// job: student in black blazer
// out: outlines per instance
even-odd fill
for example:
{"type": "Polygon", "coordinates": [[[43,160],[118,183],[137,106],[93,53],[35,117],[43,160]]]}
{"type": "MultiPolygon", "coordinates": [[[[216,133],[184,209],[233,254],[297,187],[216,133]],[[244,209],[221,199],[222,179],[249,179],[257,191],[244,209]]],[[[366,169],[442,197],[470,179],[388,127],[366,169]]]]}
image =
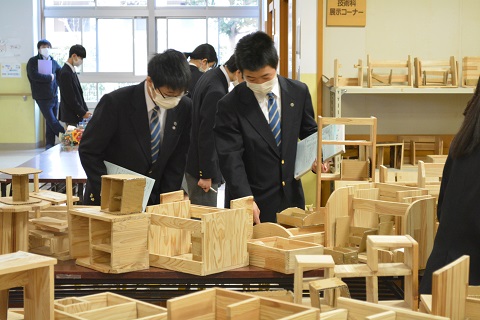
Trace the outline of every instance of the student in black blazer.
{"type": "Polygon", "coordinates": [[[215,67],[218,62],[217,54],[213,46],[209,44],[205,43],[198,46],[192,52],[188,52],[184,53],[186,58],[189,59],[189,63],[191,74],[191,80],[189,86],[188,93],[188,97],[192,98],[195,86],[198,81],[203,74],[211,68],[215,67]]]}
{"type": "Polygon", "coordinates": [[[61,98],[59,115],[59,119],[69,125],[75,126],[84,119],[88,119],[91,115],[85,102],[82,89],[77,75],[75,71],[75,67],[79,67],[83,64],[83,59],[86,58],[86,51],[84,47],[78,44],[71,47],[69,51],[69,57],[60,72],[60,80],[59,85],[61,98]]]}
{"type": "Polygon", "coordinates": [[[464,112],[464,120],[458,132],[452,141],[443,172],[437,208],[437,215],[439,226],[435,238],[433,248],[428,260],[419,288],[419,294],[432,294],[432,276],[434,272],[464,255],[470,255],[469,285],[474,286],[480,285],[480,214],[479,206],[480,186],[480,82],[480,78],[473,96],[468,103],[464,112]]]}
{"type": "Polygon", "coordinates": [[[245,82],[238,85],[218,103],[214,129],[216,146],[222,173],[225,179],[228,191],[225,196],[232,199],[253,195],[254,199],[253,213],[255,222],[276,222],[276,213],[288,207],[297,207],[304,208],[305,202],[301,181],[294,179],[295,159],[298,139],[303,139],[317,131],[311,99],[307,86],[299,81],[291,80],[277,75],[278,56],[272,39],[264,32],[256,32],[246,36],[239,41],[235,50],[236,63],[243,76],[245,82]],[[281,130],[277,141],[267,119],[271,118],[279,121],[281,130]],[[269,100],[267,94],[272,93],[277,107],[270,110],[280,109],[280,114],[269,114],[269,100]]]}
{"type": "Polygon", "coordinates": [[[27,64],[27,74],[30,84],[33,98],[36,102],[46,121],[46,131],[45,136],[46,144],[45,149],[49,149],[55,145],[55,136],[65,132],[64,128],[59,122],[57,118],[58,108],[58,86],[57,82],[59,77],[61,68],[57,62],[50,55],[50,51],[52,47],[50,42],[45,39],[41,39],[37,44],[38,54],[30,59],[27,64]],[[48,70],[49,74],[45,74],[45,70],[40,70],[44,73],[39,73],[39,65],[40,61],[51,61],[51,70],[48,70]]]}
{"type": "Polygon", "coordinates": [[[104,160],[155,179],[155,183],[148,204],[159,204],[159,194],[180,189],[185,167],[191,124],[191,100],[184,96],[190,80],[190,73],[187,61],[182,53],[174,50],[168,50],[163,53],[155,55],[148,63],[148,75],[145,81],[139,84],[122,88],[105,95],[100,100],[91,119],[86,127],[79,148],[80,159],[87,176],[84,204],[100,205],[101,176],[107,174],[104,160]],[[152,147],[154,138],[150,127],[151,121],[157,117],[159,124],[159,147],[152,155],[152,147]]]}
{"type": "Polygon", "coordinates": [[[233,54],[228,61],[223,65],[206,73],[197,83],[193,97],[191,142],[187,157],[186,178],[189,194],[189,198],[193,204],[217,207],[217,194],[210,189],[218,190],[218,187],[222,180],[222,177],[218,163],[218,159],[215,148],[213,129],[218,101],[227,94],[230,82],[237,80],[236,72],[238,69],[235,62],[235,57],[233,54]]]}

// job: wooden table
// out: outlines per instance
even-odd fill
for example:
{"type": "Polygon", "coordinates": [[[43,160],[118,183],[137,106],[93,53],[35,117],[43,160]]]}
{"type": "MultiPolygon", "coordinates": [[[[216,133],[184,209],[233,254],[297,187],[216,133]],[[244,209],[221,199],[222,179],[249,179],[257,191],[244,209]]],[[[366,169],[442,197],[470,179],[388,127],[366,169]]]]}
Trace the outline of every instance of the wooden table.
{"type": "MultiPolygon", "coordinates": [[[[65,261],[59,261],[55,268],[55,299],[64,298],[70,296],[81,296],[105,291],[109,291],[156,304],[162,304],[167,300],[174,297],[198,291],[203,288],[220,287],[243,291],[256,291],[272,289],[284,289],[293,291],[293,274],[288,275],[253,266],[247,266],[203,277],[154,267],[144,270],[120,274],[111,274],[103,273],[87,268],[76,265],[74,259],[65,261]]],[[[308,277],[323,276],[323,270],[305,272],[308,277]]]]}
{"type": "MultiPolygon", "coordinates": [[[[19,165],[18,167],[29,167],[43,170],[39,175],[39,182],[46,183],[64,183],[67,176],[72,176],[72,183],[77,186],[77,193],[82,204],[83,200],[83,191],[87,178],[80,161],[78,151],[76,147],[70,148],[66,150],[62,150],[62,146],[58,144],[53,147],[37,155],[33,158],[19,165]]],[[[11,176],[2,174],[0,175],[1,187],[1,193],[4,198],[6,195],[6,187],[11,181],[11,176]]],[[[33,177],[29,180],[33,182],[33,177]]]]}

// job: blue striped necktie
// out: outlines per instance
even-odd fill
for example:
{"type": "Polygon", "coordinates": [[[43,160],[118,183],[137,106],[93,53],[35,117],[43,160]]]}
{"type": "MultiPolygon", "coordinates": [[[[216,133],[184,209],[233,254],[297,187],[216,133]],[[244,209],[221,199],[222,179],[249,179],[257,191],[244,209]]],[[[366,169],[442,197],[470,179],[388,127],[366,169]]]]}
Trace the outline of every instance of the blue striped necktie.
{"type": "Polygon", "coordinates": [[[160,107],[156,106],[153,110],[152,115],[150,121],[151,141],[151,145],[152,163],[153,163],[157,160],[159,152],[160,142],[160,125],[159,112],[159,108],[160,107]]]}
{"type": "Polygon", "coordinates": [[[275,139],[278,148],[280,146],[281,142],[281,125],[280,116],[278,108],[274,94],[271,92],[267,94],[268,98],[268,107],[269,121],[269,125],[271,129],[275,139]]]}

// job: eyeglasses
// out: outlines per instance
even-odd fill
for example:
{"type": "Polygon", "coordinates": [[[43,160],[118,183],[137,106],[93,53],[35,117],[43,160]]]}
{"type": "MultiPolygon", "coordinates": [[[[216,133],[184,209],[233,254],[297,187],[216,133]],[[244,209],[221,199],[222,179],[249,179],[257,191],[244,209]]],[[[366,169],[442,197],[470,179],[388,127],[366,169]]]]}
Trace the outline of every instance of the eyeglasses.
{"type": "Polygon", "coordinates": [[[189,95],[187,94],[190,92],[186,91],[180,95],[176,96],[171,96],[163,94],[159,89],[155,89],[155,91],[159,93],[164,99],[173,98],[182,98],[187,95],[189,95]]]}

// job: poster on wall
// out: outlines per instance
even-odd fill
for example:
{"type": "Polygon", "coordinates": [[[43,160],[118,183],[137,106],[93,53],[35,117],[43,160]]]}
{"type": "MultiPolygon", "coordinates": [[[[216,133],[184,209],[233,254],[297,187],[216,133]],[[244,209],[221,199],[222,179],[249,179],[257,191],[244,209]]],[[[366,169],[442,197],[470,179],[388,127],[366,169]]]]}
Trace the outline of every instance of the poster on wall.
{"type": "Polygon", "coordinates": [[[21,48],[22,48],[20,39],[13,38],[1,39],[0,37],[0,58],[9,57],[17,57],[21,55],[21,48]]]}
{"type": "Polygon", "coordinates": [[[21,64],[19,63],[2,63],[1,66],[1,77],[4,78],[21,78],[21,64]]]}
{"type": "Polygon", "coordinates": [[[366,23],[366,0],[327,0],[326,19],[326,26],[337,26],[360,27],[365,27],[366,23]]]}

